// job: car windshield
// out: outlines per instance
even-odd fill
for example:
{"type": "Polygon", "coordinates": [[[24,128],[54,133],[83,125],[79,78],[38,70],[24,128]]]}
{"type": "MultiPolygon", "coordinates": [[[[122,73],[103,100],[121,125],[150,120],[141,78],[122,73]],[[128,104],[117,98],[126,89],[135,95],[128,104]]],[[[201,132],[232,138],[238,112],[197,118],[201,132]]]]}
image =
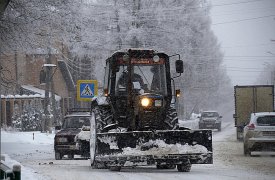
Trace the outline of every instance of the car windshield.
{"type": "Polygon", "coordinates": [[[90,126],[90,121],[89,117],[73,116],[69,117],[65,117],[64,122],[62,127],[63,129],[74,128],[81,128],[83,126],[90,126]]]}
{"type": "MultiPolygon", "coordinates": [[[[144,92],[151,92],[165,95],[167,94],[166,81],[165,70],[165,66],[164,64],[154,65],[149,65],[139,64],[133,66],[133,71],[131,74],[132,76],[133,86],[135,90],[135,88],[144,90],[144,92]]],[[[129,74],[127,70],[127,66],[125,65],[121,65],[123,66],[119,66],[119,70],[116,75],[116,91],[117,93],[121,92],[126,91],[127,87],[127,82],[129,74]]]]}
{"type": "Polygon", "coordinates": [[[202,115],[202,117],[218,117],[219,116],[217,112],[203,112],[202,115]]]}
{"type": "Polygon", "coordinates": [[[262,117],[258,117],[257,120],[257,124],[260,126],[275,126],[275,116],[264,116],[262,117]]]}

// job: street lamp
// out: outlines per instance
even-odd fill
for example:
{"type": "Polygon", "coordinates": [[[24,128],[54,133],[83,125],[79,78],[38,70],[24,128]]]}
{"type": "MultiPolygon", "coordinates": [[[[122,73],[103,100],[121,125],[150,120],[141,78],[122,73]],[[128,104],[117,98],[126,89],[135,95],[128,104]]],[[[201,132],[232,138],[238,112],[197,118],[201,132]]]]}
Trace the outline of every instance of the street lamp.
{"type": "MultiPolygon", "coordinates": [[[[52,78],[57,69],[55,64],[43,64],[40,73],[40,84],[46,84],[45,89],[44,107],[44,111],[45,117],[43,118],[42,125],[42,132],[48,131],[51,132],[52,122],[51,118],[50,117],[49,100],[50,83],[54,83],[52,82],[52,78]],[[54,71],[52,71],[53,69],[54,67],[54,71]]],[[[55,102],[55,95],[52,88],[51,97],[52,95],[55,102]]],[[[55,111],[55,106],[53,110],[55,111]]],[[[54,105],[54,102],[53,103],[54,105]]]]}

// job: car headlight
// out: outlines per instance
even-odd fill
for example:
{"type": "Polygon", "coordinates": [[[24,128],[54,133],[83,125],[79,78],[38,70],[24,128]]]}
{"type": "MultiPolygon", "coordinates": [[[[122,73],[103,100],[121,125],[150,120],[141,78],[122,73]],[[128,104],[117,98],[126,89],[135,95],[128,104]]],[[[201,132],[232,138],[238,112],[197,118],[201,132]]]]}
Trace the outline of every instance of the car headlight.
{"type": "Polygon", "coordinates": [[[148,98],[142,98],[141,101],[141,105],[145,107],[149,106],[150,102],[150,99],[148,98]]]}
{"type": "Polygon", "coordinates": [[[57,140],[57,142],[62,142],[60,143],[68,142],[67,138],[63,137],[58,137],[57,140]]]}

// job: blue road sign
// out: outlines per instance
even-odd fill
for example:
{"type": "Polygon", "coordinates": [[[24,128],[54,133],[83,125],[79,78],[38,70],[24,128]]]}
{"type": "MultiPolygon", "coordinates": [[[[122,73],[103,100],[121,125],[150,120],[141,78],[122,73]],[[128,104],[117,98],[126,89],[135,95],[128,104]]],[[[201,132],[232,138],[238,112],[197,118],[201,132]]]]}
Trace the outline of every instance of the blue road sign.
{"type": "Polygon", "coordinates": [[[95,96],[97,96],[98,86],[97,81],[95,80],[78,80],[77,83],[77,100],[80,101],[89,101],[95,96]]]}

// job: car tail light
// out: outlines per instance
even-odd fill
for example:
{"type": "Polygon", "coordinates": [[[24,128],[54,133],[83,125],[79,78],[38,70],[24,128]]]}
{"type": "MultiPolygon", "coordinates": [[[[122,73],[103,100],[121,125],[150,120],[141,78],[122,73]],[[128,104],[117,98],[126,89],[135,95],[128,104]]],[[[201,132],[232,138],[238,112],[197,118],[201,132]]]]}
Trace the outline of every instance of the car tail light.
{"type": "Polygon", "coordinates": [[[248,127],[249,130],[254,130],[255,129],[255,125],[252,123],[253,124],[249,124],[248,127]]]}

